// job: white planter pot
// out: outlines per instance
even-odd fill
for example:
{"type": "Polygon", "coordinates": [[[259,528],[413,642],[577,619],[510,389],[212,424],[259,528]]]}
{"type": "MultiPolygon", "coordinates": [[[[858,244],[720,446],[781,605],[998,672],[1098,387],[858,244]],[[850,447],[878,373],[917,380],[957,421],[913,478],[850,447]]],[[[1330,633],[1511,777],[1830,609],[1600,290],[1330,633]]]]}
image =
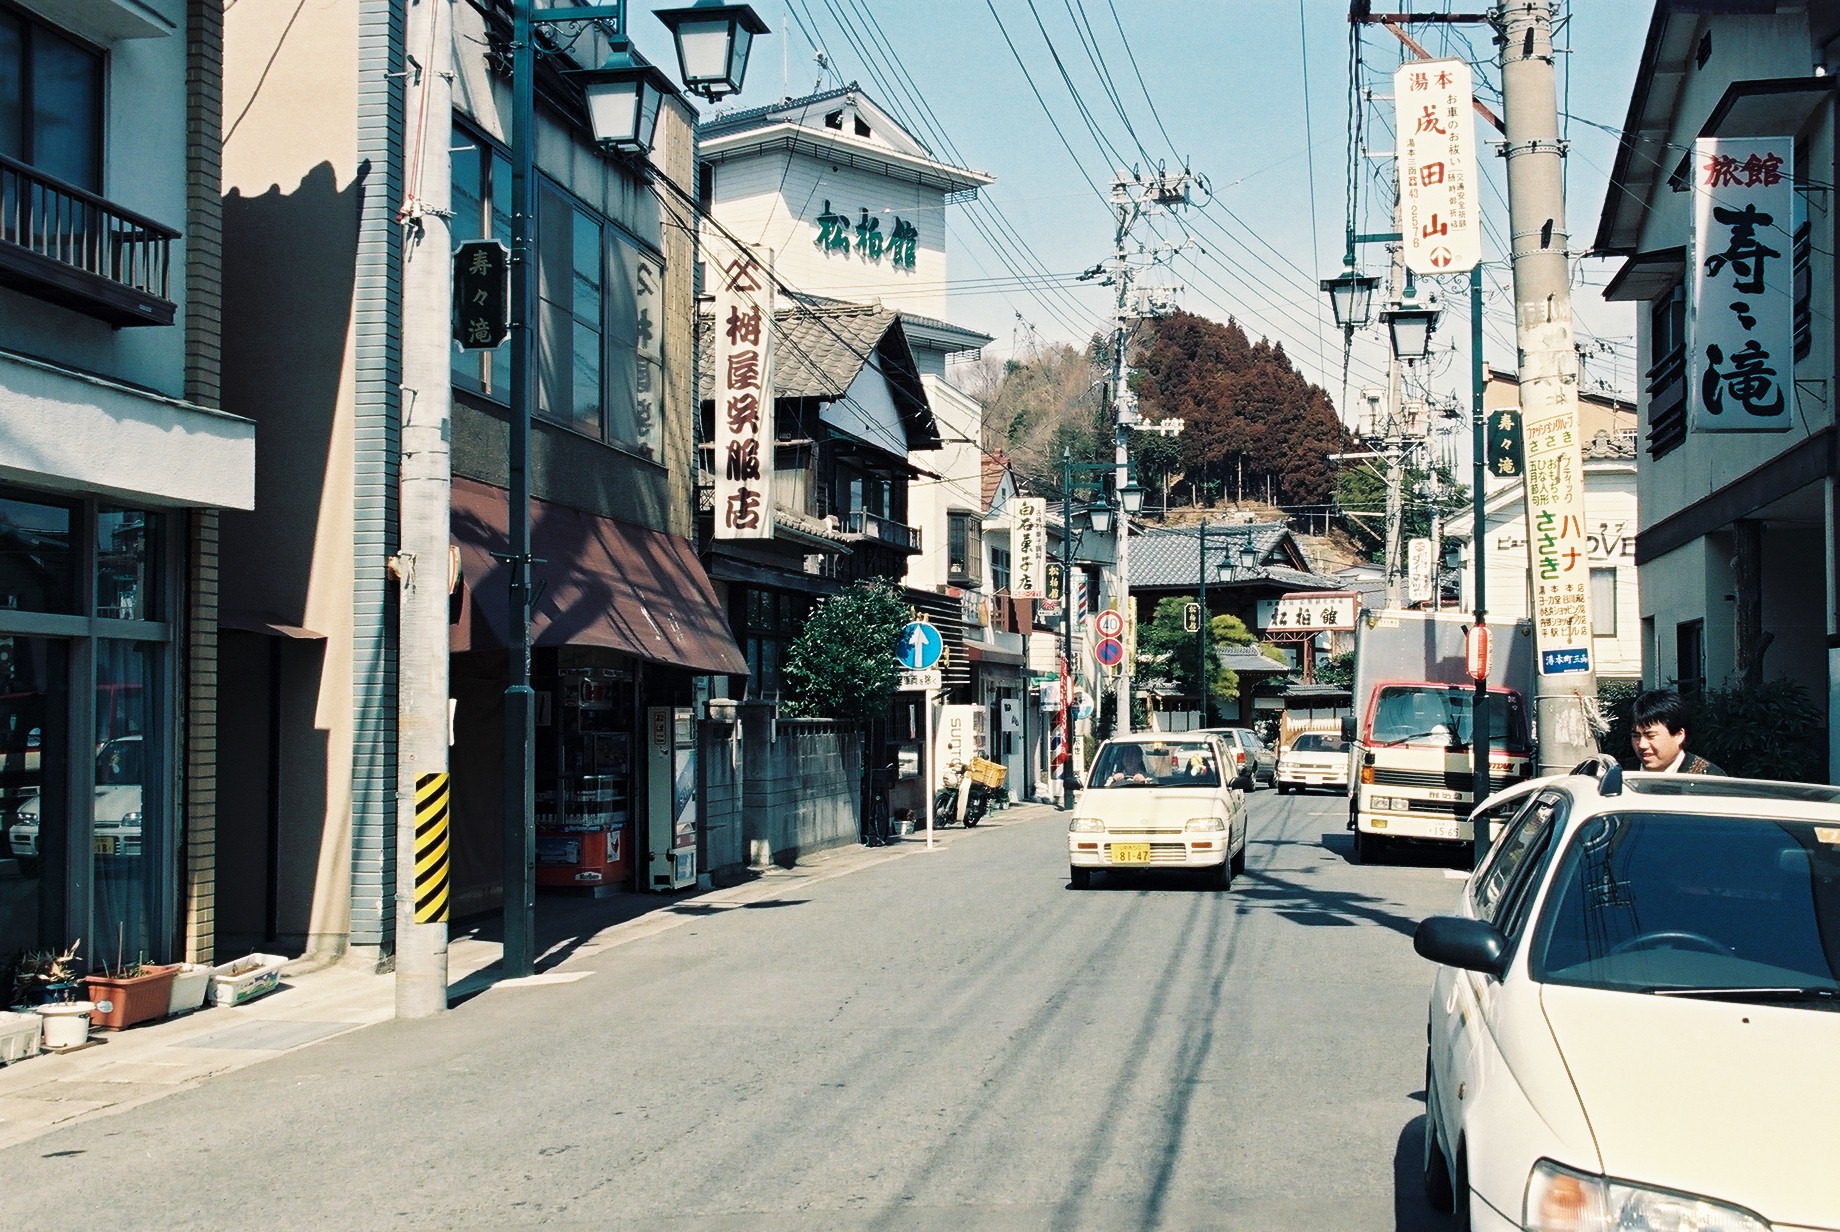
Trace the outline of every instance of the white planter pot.
{"type": "Polygon", "coordinates": [[[43,1019],[43,1043],[46,1048],[56,1049],[76,1047],[87,1042],[90,1025],[90,1014],[94,1007],[90,1001],[46,1004],[34,1008],[43,1019]]]}

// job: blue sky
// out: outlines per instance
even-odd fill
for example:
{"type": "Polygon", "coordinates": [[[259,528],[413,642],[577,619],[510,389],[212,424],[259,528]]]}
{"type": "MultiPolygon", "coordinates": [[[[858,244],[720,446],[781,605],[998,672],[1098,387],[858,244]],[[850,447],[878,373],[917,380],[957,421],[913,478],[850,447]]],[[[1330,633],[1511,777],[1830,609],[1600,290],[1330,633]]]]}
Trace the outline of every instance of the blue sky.
{"type": "MultiPolygon", "coordinates": [[[[1007,356],[1020,343],[1083,340],[1109,312],[1109,290],[1070,278],[1108,256],[1113,228],[1101,191],[1117,171],[1154,157],[1187,164],[1212,185],[1211,201],[1155,228],[1169,241],[1192,241],[1159,280],[1186,284],[1182,306],[1280,341],[1305,374],[1342,398],[1342,345],[1314,281],[1340,270],[1349,165],[1350,29],[1340,0],[752,0],[775,33],[757,42],[741,107],[855,80],[941,156],[997,176],[979,207],[956,207],[950,230],[953,319],[996,336],[991,352],[1007,356]],[[1050,44],[1090,113],[1091,133],[1056,65],[1050,44]]],[[[1562,1],[1560,88],[1569,115],[1568,224],[1576,251],[1592,239],[1650,12],[1647,0],[1562,1]]],[[[1575,298],[1590,381],[1627,396],[1635,385],[1632,312],[1597,295],[1612,266],[1581,262],[1575,298]]],[[[1507,233],[1506,193],[1485,191],[1486,359],[1498,367],[1514,367],[1508,274],[1500,247],[1507,233]]],[[[1378,96],[1367,110],[1373,152],[1391,153],[1389,83],[1403,49],[1383,28],[1366,26],[1361,38],[1362,82],[1378,96]]],[[[1478,93],[1500,113],[1493,42],[1487,27],[1424,25],[1412,31],[1433,55],[1461,56],[1477,66],[1478,93]]],[[[1454,284],[1429,371],[1431,392],[1468,397],[1468,331],[1463,289],[1454,284]]],[[[1390,158],[1362,158],[1363,231],[1389,230],[1390,158]]],[[[1380,332],[1372,329],[1356,336],[1349,391],[1374,383],[1384,359],[1380,332]]],[[[663,64],[673,62],[661,26],[637,13],[630,24],[642,50],[663,64]]],[[[1390,0],[1389,10],[1480,11],[1483,0],[1390,0]]],[[[1503,185],[1502,160],[1486,149],[1479,160],[1483,176],[1503,185]]],[[[1384,252],[1364,248],[1363,268],[1383,273],[1384,252]]]]}

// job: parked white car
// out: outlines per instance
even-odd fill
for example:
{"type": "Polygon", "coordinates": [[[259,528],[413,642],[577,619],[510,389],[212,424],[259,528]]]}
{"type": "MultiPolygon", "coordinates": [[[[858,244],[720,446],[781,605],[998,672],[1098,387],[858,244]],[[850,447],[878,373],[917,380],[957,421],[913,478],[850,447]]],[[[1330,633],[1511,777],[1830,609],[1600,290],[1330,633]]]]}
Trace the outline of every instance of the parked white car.
{"type": "Polygon", "coordinates": [[[1840,1229],[1840,831],[1840,789],[1824,786],[1621,771],[1605,765],[1590,773],[1519,784],[1490,798],[1478,813],[1497,833],[1488,857],[1469,880],[1458,915],[1427,918],[1414,935],[1418,953],[1440,963],[1429,1005],[1424,1182],[1433,1206],[1466,1210],[1468,1228],[1610,1232],[1665,1229],[1734,1232],[1840,1229]]]}
{"type": "MultiPolygon", "coordinates": [[[[133,735],[106,741],[98,752],[93,839],[94,855],[107,857],[140,857],[142,832],[142,737],[133,735]]],[[[10,850],[28,875],[35,869],[40,856],[41,798],[36,792],[22,802],[8,836],[10,850]]]]}
{"type": "Polygon", "coordinates": [[[1171,869],[1209,869],[1223,890],[1229,887],[1233,876],[1244,870],[1247,818],[1244,794],[1232,784],[1237,764],[1219,738],[1193,733],[1174,735],[1149,733],[1118,737],[1103,744],[1094,759],[1086,788],[1077,796],[1067,837],[1072,888],[1087,889],[1094,871],[1137,872],[1171,869]]]}
{"type": "Polygon", "coordinates": [[[1275,785],[1280,795],[1293,791],[1303,792],[1312,787],[1327,787],[1345,795],[1349,780],[1349,745],[1337,735],[1307,732],[1297,736],[1293,742],[1279,754],[1275,772],[1275,785]]]}

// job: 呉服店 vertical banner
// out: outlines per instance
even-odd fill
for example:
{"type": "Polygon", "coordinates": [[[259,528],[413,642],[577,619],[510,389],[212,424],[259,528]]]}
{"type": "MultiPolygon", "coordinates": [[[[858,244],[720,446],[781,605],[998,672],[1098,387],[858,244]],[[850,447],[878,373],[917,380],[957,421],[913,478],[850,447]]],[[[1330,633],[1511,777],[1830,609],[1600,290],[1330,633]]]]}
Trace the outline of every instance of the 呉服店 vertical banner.
{"type": "Polygon", "coordinates": [[[1044,582],[1046,566],[1046,501],[1041,498],[1017,498],[1014,502],[1015,512],[1012,535],[1013,560],[1011,594],[1016,597],[1037,599],[1045,596],[1044,582]]]}
{"type": "Polygon", "coordinates": [[[1792,136],[1742,139],[1701,138],[1694,141],[1692,160],[1692,216],[1687,337],[1687,396],[1691,406],[1690,427],[1697,431],[1784,431],[1792,426],[1794,329],[1793,308],[1794,197],[1792,136]]]}
{"type": "Polygon", "coordinates": [[[774,403],[771,369],[773,306],[771,268],[753,248],[739,247],[712,253],[714,272],[714,537],[719,540],[768,539],[773,535],[774,403]]]}

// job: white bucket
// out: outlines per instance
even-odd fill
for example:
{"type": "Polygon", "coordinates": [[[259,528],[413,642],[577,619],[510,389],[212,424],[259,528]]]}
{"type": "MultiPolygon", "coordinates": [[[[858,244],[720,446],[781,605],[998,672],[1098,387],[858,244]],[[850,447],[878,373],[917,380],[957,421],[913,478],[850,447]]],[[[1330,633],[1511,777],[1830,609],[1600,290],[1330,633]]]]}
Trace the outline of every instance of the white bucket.
{"type": "Polygon", "coordinates": [[[43,1019],[43,1047],[54,1049],[76,1047],[87,1042],[90,1025],[89,1015],[95,1007],[90,1001],[45,1004],[34,1008],[43,1019]]]}

